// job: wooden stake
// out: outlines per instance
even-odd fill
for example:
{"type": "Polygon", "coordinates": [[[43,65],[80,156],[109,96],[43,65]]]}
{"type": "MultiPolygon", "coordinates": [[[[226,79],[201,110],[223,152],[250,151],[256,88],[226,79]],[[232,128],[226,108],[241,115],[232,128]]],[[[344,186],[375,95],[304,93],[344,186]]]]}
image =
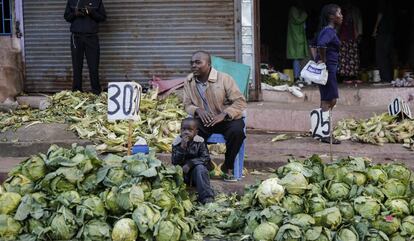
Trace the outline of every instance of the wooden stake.
{"type": "Polygon", "coordinates": [[[333,161],[333,156],[332,145],[333,137],[333,133],[332,129],[333,131],[332,118],[332,109],[330,109],[329,112],[329,122],[330,138],[330,159],[332,163],[333,161]]]}
{"type": "Polygon", "coordinates": [[[129,123],[128,139],[128,147],[127,154],[130,155],[131,155],[132,141],[132,121],[134,121],[130,119],[129,121],[128,119],[129,123]]]}

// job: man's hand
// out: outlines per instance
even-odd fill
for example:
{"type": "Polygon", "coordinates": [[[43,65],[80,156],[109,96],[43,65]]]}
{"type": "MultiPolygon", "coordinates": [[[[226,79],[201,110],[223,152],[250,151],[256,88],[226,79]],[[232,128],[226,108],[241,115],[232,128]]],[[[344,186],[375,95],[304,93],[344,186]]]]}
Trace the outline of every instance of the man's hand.
{"type": "Polygon", "coordinates": [[[76,8],[75,9],[75,16],[80,17],[81,16],[85,16],[85,14],[80,10],[82,9],[76,8]]]}
{"type": "Polygon", "coordinates": [[[186,163],[182,168],[184,174],[187,174],[189,172],[190,168],[186,163]]]}
{"type": "Polygon", "coordinates": [[[213,114],[206,111],[203,109],[199,108],[195,111],[196,113],[200,118],[204,125],[206,126],[212,121],[214,116],[213,115],[213,114]]]}
{"type": "Polygon", "coordinates": [[[205,126],[210,127],[211,127],[223,121],[224,121],[225,118],[227,114],[225,113],[221,113],[221,114],[214,116],[210,123],[209,123],[205,126]]]}
{"type": "Polygon", "coordinates": [[[181,139],[181,145],[180,145],[182,149],[185,149],[183,150],[187,149],[188,145],[189,140],[190,142],[190,137],[188,136],[183,136],[181,139]]]}

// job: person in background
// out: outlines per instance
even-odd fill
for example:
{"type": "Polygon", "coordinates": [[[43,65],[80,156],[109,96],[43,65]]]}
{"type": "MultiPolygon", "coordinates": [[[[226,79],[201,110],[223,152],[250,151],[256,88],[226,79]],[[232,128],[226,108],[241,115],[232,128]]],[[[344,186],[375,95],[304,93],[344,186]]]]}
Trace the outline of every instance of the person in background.
{"type": "Polygon", "coordinates": [[[295,81],[298,81],[300,77],[301,65],[301,60],[308,56],[308,47],[305,26],[307,15],[306,11],[304,9],[304,3],[300,0],[296,0],[294,4],[290,9],[289,14],[287,33],[287,59],[293,60],[293,69],[295,81]]]}
{"type": "Polygon", "coordinates": [[[381,81],[386,82],[391,82],[393,79],[393,74],[392,53],[394,38],[393,39],[395,24],[394,10],[392,0],[379,0],[377,18],[372,36],[376,39],[376,62],[380,72],[381,81]]]}
{"type": "Polygon", "coordinates": [[[344,19],[339,32],[339,36],[341,43],[340,51],[339,56],[339,74],[345,83],[351,84],[355,81],[357,84],[362,82],[358,80],[359,72],[359,65],[360,61],[359,56],[359,46],[360,38],[362,34],[362,20],[360,10],[356,6],[352,5],[351,1],[347,0],[342,8],[343,19],[344,19]]]}
{"type": "Polygon", "coordinates": [[[172,164],[182,166],[185,182],[190,185],[195,185],[198,193],[198,201],[203,204],[209,203],[214,201],[214,194],[210,184],[209,173],[213,168],[208,150],[203,138],[197,135],[198,131],[198,122],[192,118],[187,118],[181,121],[181,134],[173,141],[172,148],[172,164]]]}
{"type": "Polygon", "coordinates": [[[184,108],[189,115],[194,116],[199,123],[198,127],[200,136],[206,140],[214,133],[223,134],[226,141],[226,147],[225,160],[221,168],[224,174],[223,177],[224,181],[234,182],[238,180],[233,176],[234,163],[235,159],[245,138],[244,128],[243,113],[247,106],[246,100],[240,91],[234,79],[225,73],[218,71],[211,66],[211,57],[209,53],[204,51],[198,51],[193,54],[191,61],[191,68],[192,72],[184,82],[184,108]]]}
{"type": "MultiPolygon", "coordinates": [[[[317,35],[316,45],[317,49],[317,54],[316,59],[319,63],[321,62],[326,64],[328,73],[328,79],[326,85],[319,85],[321,100],[322,118],[325,120],[330,119],[329,116],[330,112],[336,104],[338,97],[339,99],[337,80],[337,72],[339,56],[340,42],[336,29],[342,24],[343,18],[340,7],[335,4],[328,4],[323,7],[321,13],[319,32],[317,35]]],[[[319,141],[326,143],[330,143],[330,137],[322,137],[319,141]]],[[[340,144],[340,140],[333,139],[332,144],[340,144]]]]}
{"type": "Polygon", "coordinates": [[[73,73],[73,78],[72,91],[82,91],[82,78],[83,60],[85,55],[87,60],[92,91],[95,94],[100,94],[101,90],[99,79],[99,71],[100,49],[98,35],[98,24],[106,20],[106,13],[102,0],[68,0],[67,3],[64,15],[65,20],[71,23],[70,29],[71,33],[71,49],[73,73]]]}

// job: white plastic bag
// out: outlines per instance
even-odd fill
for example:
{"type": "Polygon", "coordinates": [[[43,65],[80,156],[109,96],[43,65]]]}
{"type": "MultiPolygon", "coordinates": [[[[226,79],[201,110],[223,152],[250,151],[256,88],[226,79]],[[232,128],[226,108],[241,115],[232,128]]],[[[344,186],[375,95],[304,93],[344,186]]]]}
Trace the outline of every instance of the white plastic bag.
{"type": "Polygon", "coordinates": [[[324,85],[327,83],[328,75],[328,71],[327,71],[325,63],[322,63],[318,64],[312,60],[310,60],[301,71],[300,75],[306,81],[310,81],[314,83],[324,85]]]}

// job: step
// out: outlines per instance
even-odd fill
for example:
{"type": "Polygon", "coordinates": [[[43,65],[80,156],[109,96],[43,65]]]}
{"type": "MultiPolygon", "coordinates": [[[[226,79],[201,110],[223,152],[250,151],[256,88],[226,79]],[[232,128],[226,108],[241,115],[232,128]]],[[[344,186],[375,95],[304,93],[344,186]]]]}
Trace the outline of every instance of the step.
{"type": "MultiPolygon", "coordinates": [[[[308,103],[310,102],[294,103],[282,103],[265,101],[263,102],[254,102],[248,103],[247,114],[247,127],[249,128],[262,130],[279,131],[308,132],[310,129],[310,112],[318,107],[318,104],[308,103]]],[[[371,117],[375,114],[380,114],[387,111],[386,106],[359,106],[337,105],[334,109],[332,114],[334,123],[340,120],[347,118],[363,119],[371,117]]]]}
{"type": "MultiPolygon", "coordinates": [[[[361,106],[388,106],[394,98],[399,97],[407,101],[414,96],[414,87],[405,87],[399,88],[387,86],[385,87],[379,87],[363,85],[354,86],[344,85],[339,85],[339,95],[338,104],[342,105],[361,106]]],[[[283,92],[263,90],[262,93],[263,97],[263,101],[269,102],[286,103],[301,103],[305,102],[312,103],[319,105],[320,101],[320,96],[319,89],[315,86],[307,86],[301,89],[305,97],[299,98],[288,92],[283,92]]],[[[412,109],[414,109],[414,102],[410,103],[412,109]]]]}

